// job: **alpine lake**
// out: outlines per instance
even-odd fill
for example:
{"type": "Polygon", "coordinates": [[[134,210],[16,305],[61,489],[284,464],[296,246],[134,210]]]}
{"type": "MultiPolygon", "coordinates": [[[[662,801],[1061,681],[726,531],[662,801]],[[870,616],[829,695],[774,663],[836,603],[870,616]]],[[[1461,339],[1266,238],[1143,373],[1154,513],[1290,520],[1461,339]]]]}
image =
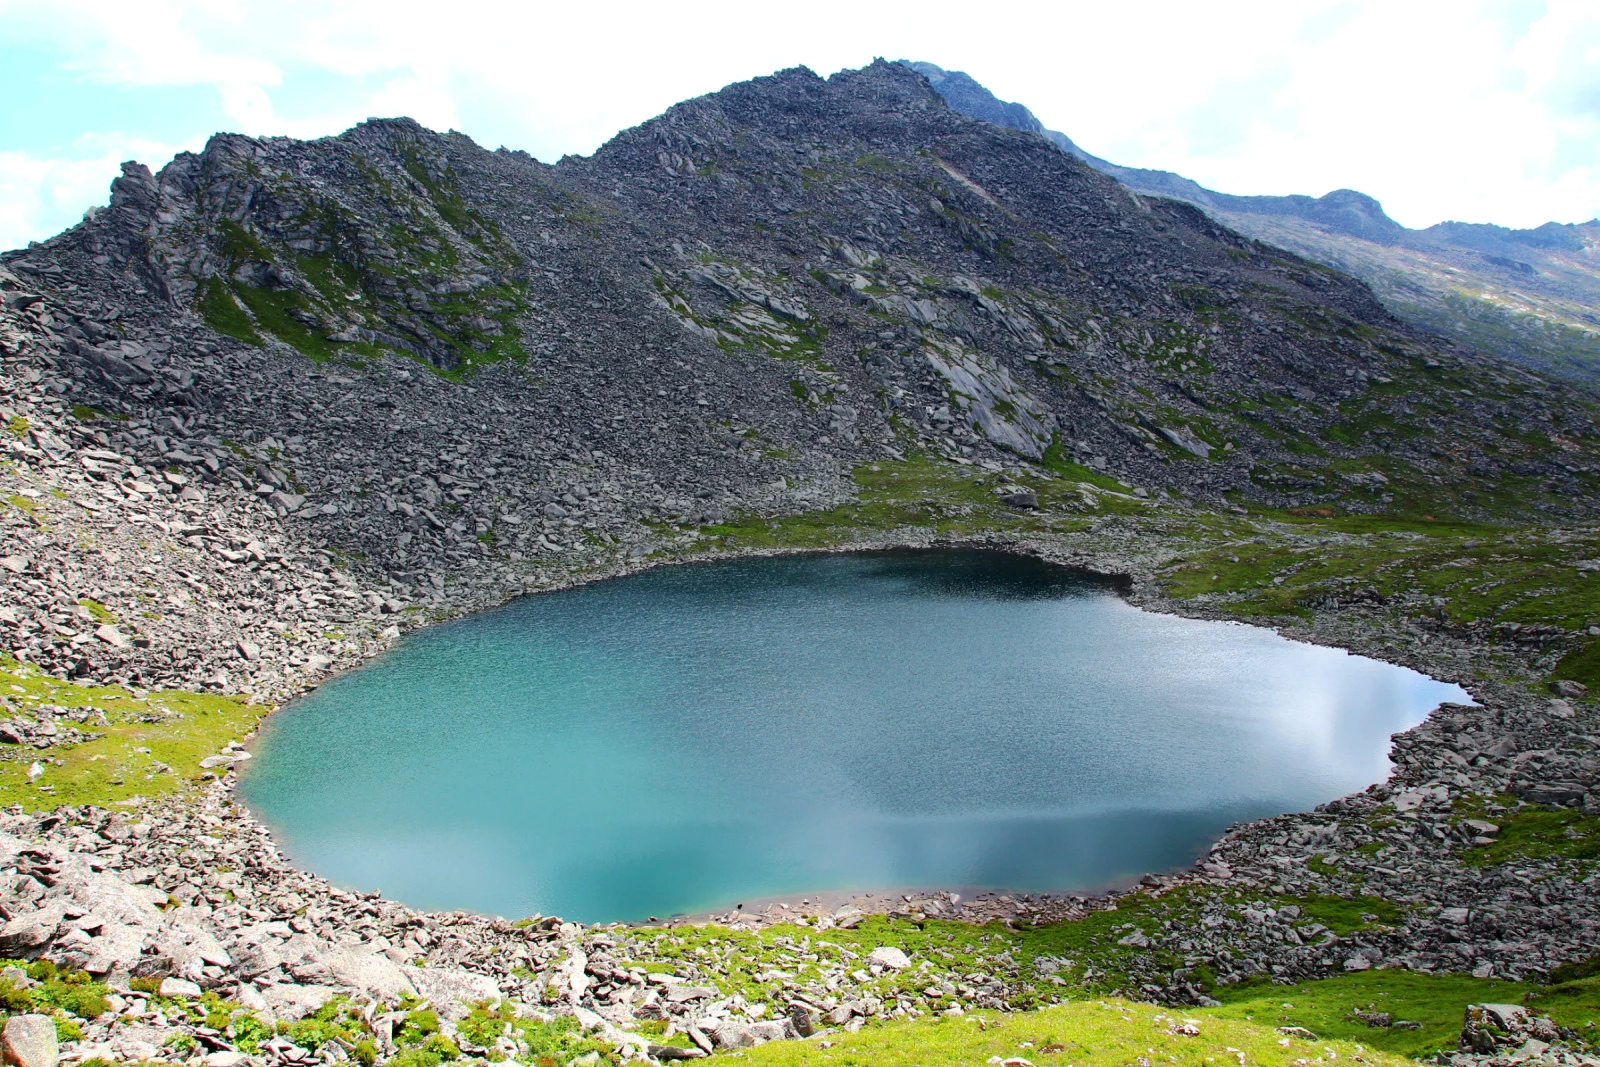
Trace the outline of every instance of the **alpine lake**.
{"type": "Polygon", "coordinates": [[[896,887],[1082,892],[1193,862],[1231,822],[1311,807],[1385,778],[1390,734],[1417,724],[1441,701],[1471,702],[1462,689],[1383,662],[1285,639],[1267,629],[1160,615],[1129,606],[1111,584],[1028,558],[976,549],[778,557],[675,566],[537,596],[407,636],[391,651],[269,717],[241,783],[242,796],[296,861],[336,882],[424,907],[597,922],[700,913],[748,900],[896,887]]]}

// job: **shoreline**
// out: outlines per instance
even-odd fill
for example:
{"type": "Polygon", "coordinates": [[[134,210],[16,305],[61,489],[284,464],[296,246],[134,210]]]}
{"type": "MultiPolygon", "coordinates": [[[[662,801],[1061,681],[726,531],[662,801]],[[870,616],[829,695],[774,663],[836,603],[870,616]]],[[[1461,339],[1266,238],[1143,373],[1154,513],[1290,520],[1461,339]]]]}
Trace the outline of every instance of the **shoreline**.
{"type": "MultiPolygon", "coordinates": [[[[631,561],[614,573],[605,569],[566,576],[534,590],[525,590],[404,630],[386,644],[366,652],[360,660],[330,672],[275,703],[241,744],[247,751],[273,714],[339,676],[353,672],[392,650],[405,635],[507,607],[521,598],[559,592],[629,577],[668,567],[755,559],[948,550],[986,551],[1042,561],[1079,576],[1105,583],[1108,593],[1139,610],[1210,622],[1227,622],[1271,631],[1289,641],[1336,648],[1463,688],[1475,707],[1481,705],[1465,683],[1438,678],[1421,667],[1273,626],[1221,613],[1193,612],[1163,597],[1138,597],[1137,588],[1152,579],[1136,572],[1102,569],[1093,559],[1053,560],[1050,542],[986,537],[920,540],[882,536],[869,541],[831,547],[741,549],[687,558],[631,561]]],[[[1191,861],[1159,871],[1140,871],[1102,886],[1055,890],[1031,890],[989,886],[891,886],[779,894],[651,920],[604,919],[583,925],[598,927],[620,924],[637,928],[711,922],[744,923],[754,929],[803,915],[814,919],[825,917],[821,905],[790,905],[792,900],[812,898],[855,908],[866,914],[893,914],[908,898],[928,902],[944,899],[943,913],[929,917],[981,923],[1016,915],[1039,921],[1068,921],[1085,913],[1085,901],[1113,899],[1138,887],[1143,879],[1174,878],[1201,862],[1204,852],[1191,861]],[[1028,909],[1010,909],[1012,898],[1029,905],[1028,909]],[[962,898],[959,906],[948,905],[952,892],[962,898]],[[771,911],[777,918],[757,916],[771,911]]],[[[224,782],[235,802],[263,827],[269,826],[239,795],[239,769],[234,769],[224,782]]],[[[1292,810],[1222,827],[1212,839],[1213,846],[1237,827],[1311,812],[1292,810]]],[[[1388,777],[1323,803],[1337,803],[1386,784],[1388,777]]],[[[487,920],[549,919],[542,913],[508,917],[472,911],[487,920]]],[[[1436,705],[1404,734],[1423,727],[1445,704],[1436,705]]],[[[354,887],[338,886],[351,893],[365,892],[354,887]]]]}

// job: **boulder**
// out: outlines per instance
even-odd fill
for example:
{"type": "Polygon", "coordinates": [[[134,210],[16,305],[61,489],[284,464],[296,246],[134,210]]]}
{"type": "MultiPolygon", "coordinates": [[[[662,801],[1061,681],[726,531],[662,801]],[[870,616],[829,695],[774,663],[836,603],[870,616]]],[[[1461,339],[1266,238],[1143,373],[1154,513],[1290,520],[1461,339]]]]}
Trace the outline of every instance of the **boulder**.
{"type": "Polygon", "coordinates": [[[647,1048],[647,1053],[650,1058],[663,1063],[672,1061],[703,1058],[707,1055],[705,1051],[697,1047],[683,1047],[651,1044],[647,1048]]]}
{"type": "Polygon", "coordinates": [[[469,1015],[471,1003],[481,1001],[497,1001],[503,999],[503,993],[495,982],[488,977],[456,968],[422,968],[403,966],[398,968],[403,980],[407,980],[417,993],[432,1002],[439,1015],[444,1019],[459,1020],[469,1015]]]}
{"type": "Polygon", "coordinates": [[[15,957],[35,951],[46,945],[55,937],[63,918],[63,906],[57,901],[34,910],[20,913],[0,927],[0,955],[15,957]]]}
{"type": "Polygon", "coordinates": [[[999,496],[1003,503],[1013,508],[1020,509],[1038,509],[1038,499],[1036,491],[1014,487],[1008,487],[1006,491],[999,496]]]}
{"type": "Polygon", "coordinates": [[[899,970],[910,966],[910,961],[905,952],[898,948],[890,946],[875,948],[868,958],[868,964],[876,964],[888,969],[899,970]]]}
{"type": "Polygon", "coordinates": [[[38,1014],[26,1014],[12,1017],[6,1021],[0,1043],[0,1049],[3,1053],[4,1063],[10,1067],[58,1067],[59,1049],[55,1025],[50,1017],[38,1014]]]}
{"type": "Polygon", "coordinates": [[[177,977],[167,977],[160,982],[159,994],[164,997],[198,999],[202,994],[202,988],[197,984],[177,977]]]}
{"type": "Polygon", "coordinates": [[[260,991],[260,996],[274,1016],[281,1020],[291,1021],[300,1019],[324,1006],[337,993],[333,988],[315,985],[277,984],[263,987],[260,991]]]}
{"type": "Polygon", "coordinates": [[[678,985],[668,989],[666,998],[670,1004],[681,1004],[696,1000],[712,999],[716,997],[718,991],[709,987],[678,985]]]}
{"type": "Polygon", "coordinates": [[[402,994],[417,994],[416,990],[401,967],[393,961],[374,952],[351,948],[331,947],[321,959],[332,985],[353,987],[377,999],[388,1001],[398,1000],[402,994]]]}
{"type": "Polygon", "coordinates": [[[800,1002],[795,1002],[790,1005],[790,1019],[795,1032],[802,1038],[808,1038],[815,1035],[820,1027],[821,1018],[819,1012],[811,1006],[800,1002]]]}
{"type": "Polygon", "coordinates": [[[94,975],[106,975],[117,971],[130,972],[141,956],[145,939],[136,927],[107,924],[100,935],[91,938],[89,942],[74,949],[72,953],[82,958],[66,961],[94,975]]]}
{"type": "Polygon", "coordinates": [[[756,1044],[789,1039],[793,1035],[787,1025],[783,1022],[769,1020],[756,1022],[748,1026],[752,1038],[756,1044]]]}
{"type": "Polygon", "coordinates": [[[713,1041],[719,1050],[730,1050],[754,1047],[759,1042],[751,1026],[733,1021],[724,1021],[712,1033],[713,1041]]]}

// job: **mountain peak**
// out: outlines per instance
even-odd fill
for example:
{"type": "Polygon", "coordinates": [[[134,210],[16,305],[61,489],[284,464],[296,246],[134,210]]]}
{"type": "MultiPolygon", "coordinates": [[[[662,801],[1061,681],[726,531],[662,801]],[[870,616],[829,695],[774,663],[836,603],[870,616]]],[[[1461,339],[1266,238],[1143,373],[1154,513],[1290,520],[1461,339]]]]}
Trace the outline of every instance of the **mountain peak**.
{"type": "Polygon", "coordinates": [[[1019,103],[1001,101],[968,74],[961,71],[947,71],[929,62],[900,60],[899,65],[921,74],[945,100],[951,108],[963,114],[999,125],[1031,133],[1044,133],[1044,127],[1028,108],[1019,103]]]}
{"type": "Polygon", "coordinates": [[[1236,195],[1215,191],[1171,171],[1122,166],[1085,152],[1061,132],[1046,129],[1024,105],[1001,101],[967,74],[920,61],[901,60],[901,65],[921,75],[952,109],[971,118],[1039,135],[1137,194],[1189,202],[1232,229],[1343,270],[1352,270],[1377,291],[1392,312],[1425,328],[1504,357],[1590,380],[1600,371],[1600,338],[1591,309],[1600,298],[1600,276],[1589,250],[1596,245],[1595,224],[1568,226],[1551,223],[1531,230],[1513,230],[1494,225],[1447,222],[1414,231],[1388,217],[1378,199],[1343,187],[1319,197],[1303,195],[1236,195]],[[1472,286],[1486,293],[1508,289],[1517,294],[1511,301],[1492,296],[1463,303],[1458,286],[1437,272],[1439,261],[1449,262],[1454,280],[1473,279],[1472,286]]]}

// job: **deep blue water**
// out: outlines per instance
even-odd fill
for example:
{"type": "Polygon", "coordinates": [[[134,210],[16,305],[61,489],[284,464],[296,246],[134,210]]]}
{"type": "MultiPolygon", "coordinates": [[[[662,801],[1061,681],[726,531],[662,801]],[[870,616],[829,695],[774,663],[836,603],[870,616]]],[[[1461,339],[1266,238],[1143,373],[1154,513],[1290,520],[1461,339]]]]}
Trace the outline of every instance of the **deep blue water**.
{"type": "Polygon", "coordinates": [[[378,890],[412,905],[606,922],[702,911],[744,901],[817,891],[921,886],[1057,890],[1102,887],[1137,873],[1187,865],[1233,820],[1307,808],[1384,778],[1389,734],[1418,723],[1440,700],[1467,701],[1462,690],[1395,666],[1281,638],[1265,629],[1147,614],[1120,601],[1106,585],[1026,559],[971,550],[801,557],[680,566],[540,596],[409,636],[388,654],[271,716],[243,782],[243,796],[297,861],[343,885],[378,890]]]}

